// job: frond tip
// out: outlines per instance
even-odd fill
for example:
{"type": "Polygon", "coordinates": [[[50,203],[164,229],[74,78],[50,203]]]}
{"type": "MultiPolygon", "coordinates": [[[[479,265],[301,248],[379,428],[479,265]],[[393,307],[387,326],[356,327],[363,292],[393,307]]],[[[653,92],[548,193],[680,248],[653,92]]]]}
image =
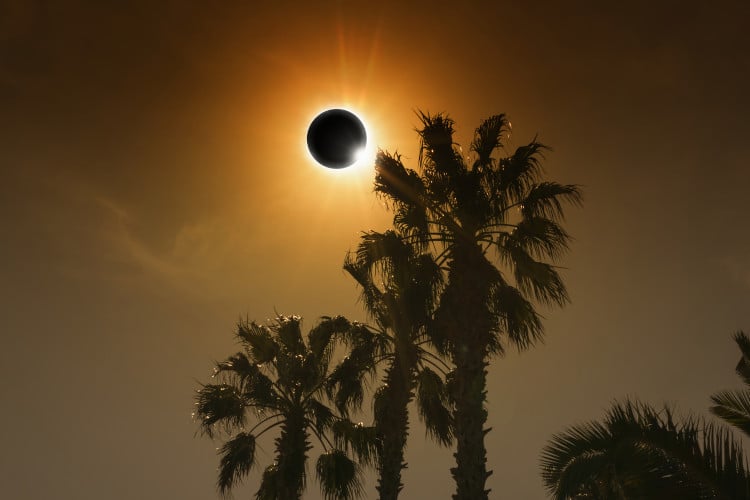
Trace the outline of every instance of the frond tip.
{"type": "Polygon", "coordinates": [[[362,493],[362,486],[359,468],[355,462],[348,458],[344,452],[340,450],[335,449],[319,456],[316,466],[316,473],[325,500],[349,500],[359,497],[362,493]]]}
{"type": "Polygon", "coordinates": [[[226,497],[233,486],[244,478],[253,466],[255,458],[256,441],[254,435],[242,432],[232,439],[226,442],[220,450],[221,460],[220,458],[219,475],[217,482],[217,486],[221,495],[226,497]]]}

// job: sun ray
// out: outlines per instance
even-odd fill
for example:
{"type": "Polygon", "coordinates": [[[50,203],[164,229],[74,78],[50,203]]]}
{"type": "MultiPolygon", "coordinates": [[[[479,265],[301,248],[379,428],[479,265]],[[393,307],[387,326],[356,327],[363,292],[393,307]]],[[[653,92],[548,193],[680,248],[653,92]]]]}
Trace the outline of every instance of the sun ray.
{"type": "Polygon", "coordinates": [[[373,35],[372,36],[366,62],[364,76],[362,84],[360,88],[358,103],[361,105],[366,102],[367,92],[375,72],[375,65],[380,48],[380,40],[383,21],[382,10],[378,16],[373,35]]]}

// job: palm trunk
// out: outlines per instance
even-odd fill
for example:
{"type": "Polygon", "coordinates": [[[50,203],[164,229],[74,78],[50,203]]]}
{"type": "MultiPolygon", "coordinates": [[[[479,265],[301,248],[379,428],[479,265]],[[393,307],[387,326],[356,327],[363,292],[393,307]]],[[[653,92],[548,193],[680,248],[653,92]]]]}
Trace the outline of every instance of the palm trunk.
{"type": "Polygon", "coordinates": [[[456,467],[451,469],[456,485],[456,492],[453,496],[453,500],[474,500],[487,499],[489,491],[485,489],[485,483],[491,472],[486,471],[486,452],[484,444],[484,436],[489,430],[484,427],[487,417],[487,412],[483,405],[486,399],[486,347],[484,350],[463,344],[454,355],[455,371],[455,379],[452,394],[454,401],[454,417],[457,448],[455,453],[456,467]]]}
{"type": "Polygon", "coordinates": [[[278,479],[277,490],[279,494],[278,500],[300,500],[305,486],[305,471],[307,456],[307,452],[311,448],[304,413],[301,409],[295,409],[287,413],[280,435],[276,440],[276,464],[278,468],[278,479]]]}
{"type": "Polygon", "coordinates": [[[412,397],[410,370],[405,366],[397,351],[394,361],[386,373],[382,406],[377,410],[376,421],[377,432],[382,446],[378,466],[379,477],[377,487],[380,500],[396,500],[403,486],[401,479],[401,472],[406,466],[404,459],[404,451],[408,435],[408,405],[412,397]]]}
{"type": "Polygon", "coordinates": [[[487,298],[489,294],[490,264],[476,245],[468,244],[455,248],[449,271],[448,285],[441,299],[441,327],[446,329],[451,346],[451,355],[455,368],[450,390],[453,403],[454,430],[458,448],[454,454],[456,465],[451,471],[456,485],[456,492],[453,496],[453,500],[487,500],[489,491],[485,487],[486,480],[492,473],[486,469],[486,451],[483,438],[489,430],[484,427],[488,415],[485,408],[486,394],[486,368],[488,364],[488,346],[493,334],[493,318],[487,307],[487,298]]]}

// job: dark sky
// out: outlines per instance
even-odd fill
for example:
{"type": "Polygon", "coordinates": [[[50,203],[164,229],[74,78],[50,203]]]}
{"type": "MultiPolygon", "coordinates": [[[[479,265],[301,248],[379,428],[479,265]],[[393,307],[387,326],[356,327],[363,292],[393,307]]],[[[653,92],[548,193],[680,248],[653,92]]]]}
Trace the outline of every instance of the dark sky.
{"type": "MultiPolygon", "coordinates": [[[[538,137],[554,149],[545,163],[550,179],[585,186],[586,206],[570,212],[568,227],[576,239],[564,264],[573,304],[561,311],[546,311],[547,343],[531,351],[495,360],[490,370],[488,450],[493,498],[543,499],[537,459],[546,439],[569,424],[598,417],[614,398],[636,395],[650,403],[672,402],[684,411],[705,412],[711,392],[739,385],[732,371],[738,357],[730,334],[750,327],[750,235],[748,231],[750,42],[748,2],[408,2],[125,2],[0,0],[0,308],[3,452],[0,456],[0,496],[9,499],[213,499],[217,442],[193,438],[192,395],[198,380],[208,380],[213,361],[233,353],[232,327],[241,314],[261,321],[278,312],[303,315],[310,327],[319,315],[341,313],[364,320],[354,284],[340,269],[361,230],[386,228],[390,217],[371,192],[372,171],[365,167],[336,176],[314,166],[304,152],[304,131],[312,115],[329,105],[350,106],[365,119],[376,146],[401,152],[413,167],[418,154],[416,109],[448,112],[457,122],[458,140],[466,145],[481,118],[505,111],[513,122],[513,147],[538,137]]],[[[451,453],[423,440],[423,427],[413,424],[403,499],[449,497],[451,453]]],[[[255,473],[235,497],[248,499],[258,485],[255,473]]],[[[258,459],[268,461],[273,447],[269,441],[258,459]]],[[[320,498],[312,480],[306,498],[320,498]]]]}

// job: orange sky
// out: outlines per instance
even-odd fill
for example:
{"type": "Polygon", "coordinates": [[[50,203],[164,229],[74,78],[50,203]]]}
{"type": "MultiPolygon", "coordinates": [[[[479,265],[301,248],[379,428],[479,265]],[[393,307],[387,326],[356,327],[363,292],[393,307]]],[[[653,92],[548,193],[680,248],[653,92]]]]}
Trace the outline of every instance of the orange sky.
{"type": "MultiPolygon", "coordinates": [[[[750,235],[747,231],[749,72],[746,1],[721,1],[677,11],[678,2],[638,2],[604,8],[597,2],[470,2],[466,4],[439,2],[250,2],[129,2],[120,7],[88,1],[46,2],[0,1],[0,316],[4,443],[0,497],[11,498],[109,499],[213,498],[217,443],[193,438],[192,391],[211,374],[211,362],[233,353],[232,326],[240,315],[261,320],[278,312],[305,316],[309,327],[318,315],[342,313],[363,320],[354,284],[340,268],[361,230],[386,228],[390,217],[371,192],[371,171],[335,176],[312,165],[303,148],[306,122],[325,105],[350,106],[366,120],[378,147],[401,152],[412,167],[418,158],[415,110],[448,112],[457,122],[458,140],[465,145],[481,118],[504,111],[514,123],[512,145],[524,144],[536,134],[554,149],[545,164],[550,179],[585,185],[586,206],[570,213],[568,228],[576,239],[565,263],[572,304],[563,311],[546,311],[547,343],[537,349],[497,360],[490,371],[488,457],[494,473],[487,483],[496,498],[543,498],[537,455],[550,435],[572,423],[597,417],[612,399],[634,394],[651,403],[671,401],[684,410],[705,411],[710,393],[735,386],[733,330],[750,328],[750,235]]],[[[423,440],[423,429],[415,423],[409,447],[403,499],[449,497],[451,453],[423,440]]],[[[258,482],[254,474],[235,496],[249,498],[258,482]]],[[[320,498],[312,480],[306,498],[320,498]]]]}

